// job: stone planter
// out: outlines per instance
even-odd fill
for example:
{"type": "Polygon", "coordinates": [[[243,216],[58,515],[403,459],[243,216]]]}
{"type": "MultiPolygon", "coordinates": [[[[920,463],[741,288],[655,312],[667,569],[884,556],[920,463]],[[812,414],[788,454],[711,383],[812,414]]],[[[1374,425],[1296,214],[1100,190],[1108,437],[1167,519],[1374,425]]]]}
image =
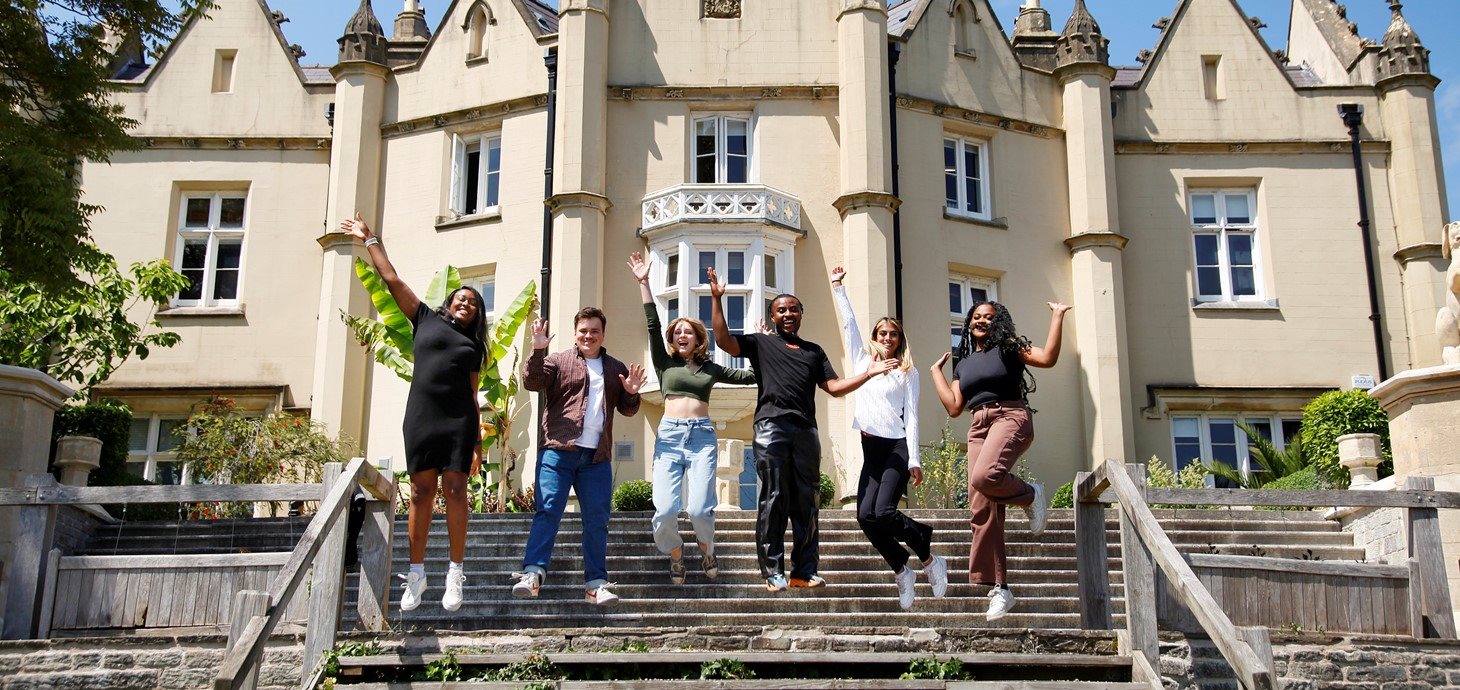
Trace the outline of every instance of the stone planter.
{"type": "Polygon", "coordinates": [[[1362,489],[1378,481],[1378,467],[1382,460],[1381,440],[1379,435],[1370,433],[1357,433],[1340,436],[1337,440],[1340,464],[1349,470],[1351,477],[1350,489],[1362,489]]]}
{"type": "Polygon", "coordinates": [[[100,439],[84,436],[66,436],[58,439],[55,466],[61,470],[60,483],[74,486],[87,486],[89,472],[99,468],[102,443],[100,439]]]}

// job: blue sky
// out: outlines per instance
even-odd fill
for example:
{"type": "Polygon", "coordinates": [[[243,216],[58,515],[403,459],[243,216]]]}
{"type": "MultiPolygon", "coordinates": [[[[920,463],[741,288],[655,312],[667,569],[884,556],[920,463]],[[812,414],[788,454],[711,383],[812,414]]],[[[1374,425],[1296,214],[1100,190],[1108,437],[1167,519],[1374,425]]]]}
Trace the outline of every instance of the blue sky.
{"type": "MultiPolygon", "coordinates": [[[[1411,0],[1405,3],[1404,13],[1431,51],[1432,72],[1443,80],[1436,97],[1450,207],[1449,218],[1455,221],[1460,214],[1460,46],[1445,39],[1460,26],[1460,0],[1411,0]]],[[[359,4],[357,0],[268,0],[271,8],[283,11],[291,21],[282,27],[289,41],[303,46],[307,50],[306,64],[334,64],[337,51],[336,38],[359,4]]],[[[1085,0],[1111,42],[1112,63],[1136,66],[1135,56],[1140,50],[1153,47],[1159,32],[1150,25],[1160,17],[1170,14],[1177,0],[1085,0]]],[[[1273,49],[1285,49],[1291,0],[1238,0],[1242,9],[1269,24],[1261,33],[1273,49]]],[[[1358,23],[1360,35],[1378,40],[1389,24],[1390,14],[1386,0],[1346,0],[1350,19],[1358,23]]],[[[991,0],[1005,29],[1010,31],[1022,0],[991,0]]],[[[1044,0],[1043,5],[1050,11],[1057,29],[1063,26],[1075,0],[1044,0]]],[[[374,0],[373,5],[382,23],[388,28],[402,4],[395,0],[374,0]]],[[[434,28],[449,0],[425,0],[428,21],[434,28]]]]}

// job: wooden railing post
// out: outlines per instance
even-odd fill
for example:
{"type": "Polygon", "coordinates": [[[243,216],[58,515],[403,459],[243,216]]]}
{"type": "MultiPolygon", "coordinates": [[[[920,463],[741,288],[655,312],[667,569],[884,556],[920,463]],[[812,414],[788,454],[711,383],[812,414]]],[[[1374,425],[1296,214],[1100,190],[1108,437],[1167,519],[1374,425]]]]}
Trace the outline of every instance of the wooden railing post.
{"type": "Polygon", "coordinates": [[[384,631],[388,626],[388,615],[391,586],[390,579],[391,572],[395,507],[395,500],[380,500],[373,496],[367,496],[366,511],[360,537],[357,606],[358,619],[365,630],[384,631]]]}
{"type": "MultiPolygon", "coordinates": [[[[322,538],[320,550],[312,563],[309,613],[302,667],[302,677],[309,678],[324,651],[333,648],[338,630],[341,616],[343,587],[343,562],[349,520],[336,520],[322,538]]],[[[350,485],[345,488],[346,504],[354,491],[356,475],[342,478],[340,463],[327,463],[324,468],[321,510],[324,505],[323,497],[328,496],[337,483],[343,480],[350,485]]]]}
{"type": "MultiPolygon", "coordinates": [[[[1409,507],[1406,514],[1406,521],[1409,556],[1418,561],[1419,581],[1411,583],[1411,587],[1419,589],[1425,636],[1452,639],[1457,637],[1444,560],[1443,544],[1437,509],[1432,507],[1409,507]]],[[[1434,491],[1435,483],[1433,477],[1407,477],[1403,488],[1408,491],[1434,491]]]]}
{"type": "MultiPolygon", "coordinates": [[[[32,639],[38,630],[41,607],[42,579],[47,569],[48,555],[52,547],[57,511],[55,504],[27,505],[16,510],[15,537],[8,566],[10,572],[4,622],[4,639],[32,639]]],[[[48,473],[27,476],[22,486],[28,490],[38,491],[57,486],[55,478],[48,473]]]]}
{"type": "MultiPolygon", "coordinates": [[[[1159,668],[1159,644],[1156,599],[1156,574],[1152,555],[1137,531],[1130,511],[1122,507],[1120,514],[1122,564],[1124,580],[1126,627],[1132,647],[1131,654],[1140,654],[1155,668],[1159,668]]],[[[1125,471],[1143,496],[1147,483],[1145,465],[1125,464],[1125,471]]]]}
{"type": "MultiPolygon", "coordinates": [[[[232,608],[230,616],[230,627],[227,650],[232,651],[249,622],[253,619],[267,614],[270,598],[267,592],[252,590],[242,590],[235,593],[232,602],[232,608]]],[[[255,662],[248,673],[237,687],[240,690],[252,690],[257,687],[258,667],[255,662]]]]}
{"type": "MultiPolygon", "coordinates": [[[[1089,630],[1109,630],[1113,628],[1113,617],[1111,613],[1108,550],[1108,543],[1105,525],[1105,505],[1099,501],[1099,496],[1077,495],[1074,519],[1080,608],[1082,628],[1089,630]]],[[[1075,486],[1084,489],[1090,482],[1091,472],[1081,472],[1076,475],[1075,486]]]]}

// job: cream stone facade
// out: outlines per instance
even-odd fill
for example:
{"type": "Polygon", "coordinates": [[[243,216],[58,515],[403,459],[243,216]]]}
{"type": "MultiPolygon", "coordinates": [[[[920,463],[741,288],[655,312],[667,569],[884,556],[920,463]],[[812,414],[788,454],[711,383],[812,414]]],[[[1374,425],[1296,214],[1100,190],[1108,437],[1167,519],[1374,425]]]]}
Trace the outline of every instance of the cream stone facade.
{"type": "MultiPolygon", "coordinates": [[[[839,371],[847,368],[826,276],[832,265],[846,265],[853,305],[863,320],[901,310],[921,373],[946,350],[963,311],[984,295],[1008,304],[1023,333],[1041,342],[1051,300],[1074,304],[1059,366],[1036,372],[1037,439],[1025,462],[1034,476],[1055,485],[1104,458],[1244,457],[1232,420],[1258,421],[1280,440],[1308,398],[1378,372],[1349,136],[1336,107],[1359,104],[1386,365],[1390,373],[1440,363],[1432,322],[1443,295],[1440,243],[1445,204],[1428,55],[1398,9],[1382,43],[1361,40],[1331,0],[1294,0],[1287,53],[1274,54],[1235,0],[1176,0],[1159,40],[1139,67],[1112,67],[1093,8],[1080,1],[1062,29],[1035,0],[1018,11],[1011,40],[986,0],[560,0],[557,10],[530,0],[453,0],[432,17],[407,0],[389,37],[366,0],[343,32],[338,65],[301,68],[264,0],[221,0],[210,21],[192,22],[154,65],[131,65],[118,75],[119,96],[148,146],[84,168],[87,200],[107,208],[94,222],[97,240],[123,262],[166,256],[199,276],[199,294],[162,314],[183,344],[121,368],[103,391],[163,415],[212,392],[247,395],[257,408],[298,408],[359,441],[366,454],[404,467],[400,427],[407,385],[369,359],[338,317],[371,309],[350,265],[364,250],[329,230],[357,210],[377,229],[399,271],[419,290],[447,262],[476,284],[493,284],[497,309],[548,269],[551,328],[564,334],[580,305],[601,305],[609,316],[607,348],[625,361],[648,360],[638,290],[620,265],[633,250],[654,255],[653,285],[662,312],[700,316],[702,261],[731,276],[732,328],[753,328],[766,297],[794,291],[808,308],[804,335],[827,346],[839,371]],[[551,256],[543,257],[544,203],[552,220],[551,256]],[[555,61],[556,91],[549,97],[548,50],[555,61]]],[[[820,398],[825,467],[852,494],[860,461],[848,400],[820,398]]],[[[647,477],[659,407],[652,392],[641,416],[618,424],[615,481],[647,477]]],[[[714,394],[721,439],[749,439],[753,391],[727,388],[714,394]]],[[[921,402],[924,444],[935,441],[945,416],[930,391],[921,402]]],[[[514,446],[531,450],[535,434],[531,408],[516,422],[514,446]]],[[[967,418],[948,423],[960,438],[967,418]]]]}

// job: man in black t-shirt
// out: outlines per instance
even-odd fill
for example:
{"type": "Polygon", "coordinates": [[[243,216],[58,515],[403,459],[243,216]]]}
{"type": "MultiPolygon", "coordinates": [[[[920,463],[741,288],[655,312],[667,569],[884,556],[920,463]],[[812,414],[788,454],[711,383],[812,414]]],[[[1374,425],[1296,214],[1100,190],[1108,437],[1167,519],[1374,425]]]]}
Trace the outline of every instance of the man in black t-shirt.
{"type": "Polygon", "coordinates": [[[779,294],[769,305],[773,334],[730,334],[721,303],[726,287],[719,283],[713,267],[706,271],[712,299],[712,319],[716,342],[728,355],[747,357],[754,369],[758,391],[753,444],[757,475],[760,483],[756,531],[759,563],[769,591],[778,592],[791,587],[821,587],[826,583],[818,574],[818,511],[820,480],[820,445],[815,412],[815,391],[817,387],[838,398],[853,392],[875,374],[863,373],[839,380],[824,350],[818,345],[798,337],[804,308],[794,295],[779,294]],[[785,528],[788,516],[792,524],[794,568],[789,583],[785,575],[784,550],[785,528]]]}

